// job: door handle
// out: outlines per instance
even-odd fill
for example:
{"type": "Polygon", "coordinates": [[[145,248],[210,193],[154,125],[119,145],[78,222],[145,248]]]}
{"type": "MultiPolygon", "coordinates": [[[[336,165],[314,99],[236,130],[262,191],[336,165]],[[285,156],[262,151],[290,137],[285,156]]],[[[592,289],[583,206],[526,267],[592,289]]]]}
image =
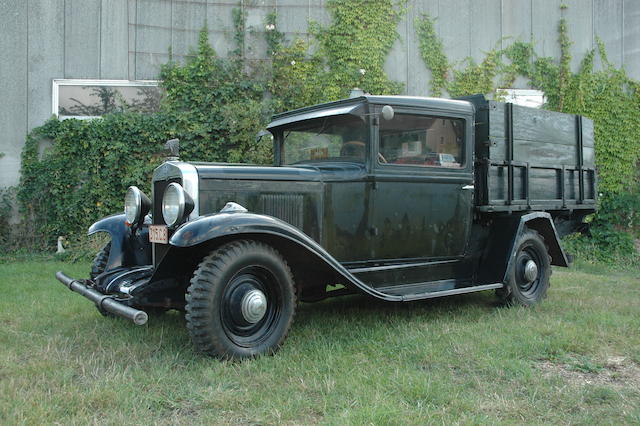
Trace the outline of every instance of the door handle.
{"type": "Polygon", "coordinates": [[[473,190],[475,188],[474,185],[465,185],[461,187],[463,188],[461,189],[466,190],[473,190]]]}

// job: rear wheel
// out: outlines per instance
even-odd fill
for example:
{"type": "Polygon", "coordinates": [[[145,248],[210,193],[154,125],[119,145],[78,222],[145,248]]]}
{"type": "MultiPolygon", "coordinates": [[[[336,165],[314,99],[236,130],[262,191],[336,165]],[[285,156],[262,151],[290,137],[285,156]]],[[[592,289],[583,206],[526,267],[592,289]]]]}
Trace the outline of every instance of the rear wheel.
{"type": "Polygon", "coordinates": [[[239,359],[274,353],[285,339],[292,323],[296,304],[296,294],[291,272],[286,262],[275,249],[261,242],[249,240],[240,240],[222,246],[203,259],[192,278],[186,296],[187,328],[196,347],[204,353],[223,359],[239,359]]]}
{"type": "Polygon", "coordinates": [[[498,296],[506,303],[530,306],[537,304],[545,297],[549,286],[549,280],[551,273],[550,260],[547,248],[542,237],[535,231],[527,228],[516,241],[517,252],[508,272],[505,286],[497,291],[498,296]]]}
{"type": "Polygon", "coordinates": [[[95,279],[96,277],[104,272],[106,268],[110,254],[111,242],[109,242],[98,252],[94,258],[91,269],[90,275],[91,279],[95,279]]]}

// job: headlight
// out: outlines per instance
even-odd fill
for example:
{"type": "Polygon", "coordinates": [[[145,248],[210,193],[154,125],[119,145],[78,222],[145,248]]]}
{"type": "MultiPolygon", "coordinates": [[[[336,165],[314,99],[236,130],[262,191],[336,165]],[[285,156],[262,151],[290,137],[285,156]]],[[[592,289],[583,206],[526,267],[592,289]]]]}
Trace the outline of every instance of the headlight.
{"type": "Polygon", "coordinates": [[[194,206],[193,200],[191,198],[178,183],[175,182],[168,185],[165,191],[162,202],[162,212],[165,223],[169,226],[174,226],[186,217],[193,210],[194,206]]]}
{"type": "Polygon", "coordinates": [[[151,204],[149,198],[140,190],[135,186],[130,186],[127,190],[125,197],[124,210],[125,208],[125,216],[127,223],[134,225],[142,222],[145,216],[148,212],[151,204]]]}

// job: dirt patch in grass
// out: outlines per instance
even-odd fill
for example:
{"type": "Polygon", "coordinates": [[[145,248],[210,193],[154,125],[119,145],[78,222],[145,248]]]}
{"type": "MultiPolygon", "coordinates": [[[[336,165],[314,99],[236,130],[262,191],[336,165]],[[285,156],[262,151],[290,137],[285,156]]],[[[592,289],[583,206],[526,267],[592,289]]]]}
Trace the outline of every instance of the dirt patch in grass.
{"type": "Polygon", "coordinates": [[[568,383],[572,385],[582,386],[589,385],[602,385],[640,390],[640,367],[632,360],[628,358],[620,356],[610,356],[603,361],[597,362],[587,360],[579,358],[573,358],[569,360],[560,360],[556,361],[544,360],[539,362],[538,367],[546,377],[560,377],[568,383]]]}

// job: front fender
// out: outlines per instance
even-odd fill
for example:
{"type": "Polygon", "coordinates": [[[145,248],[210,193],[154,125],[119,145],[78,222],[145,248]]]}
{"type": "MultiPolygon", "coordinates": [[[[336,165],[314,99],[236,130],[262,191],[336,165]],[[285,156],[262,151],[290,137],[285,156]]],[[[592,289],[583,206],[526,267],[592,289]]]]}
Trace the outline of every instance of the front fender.
{"type": "Polygon", "coordinates": [[[380,292],[361,281],[347,270],[346,268],[315,241],[295,227],[281,220],[270,216],[251,213],[234,212],[236,213],[218,213],[204,216],[180,226],[169,240],[171,246],[182,248],[192,247],[216,239],[229,236],[240,237],[244,234],[257,235],[269,235],[284,239],[294,243],[302,250],[306,250],[310,255],[314,256],[362,291],[372,296],[390,301],[401,301],[402,297],[390,295],[380,292]]]}
{"type": "Polygon", "coordinates": [[[108,270],[122,266],[145,265],[151,263],[150,248],[150,244],[148,238],[148,228],[144,227],[138,228],[134,233],[131,228],[126,225],[124,213],[112,215],[99,220],[89,227],[87,235],[92,235],[99,232],[107,232],[111,237],[111,246],[108,261],[105,270],[108,270]]]}

